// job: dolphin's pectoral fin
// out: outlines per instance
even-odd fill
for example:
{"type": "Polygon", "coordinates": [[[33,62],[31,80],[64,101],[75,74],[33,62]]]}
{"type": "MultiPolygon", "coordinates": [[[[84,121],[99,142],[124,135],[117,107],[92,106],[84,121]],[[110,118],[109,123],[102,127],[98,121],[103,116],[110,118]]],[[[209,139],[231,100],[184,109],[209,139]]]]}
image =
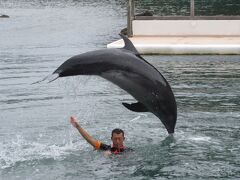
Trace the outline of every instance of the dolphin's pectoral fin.
{"type": "Polygon", "coordinates": [[[130,104],[126,103],[122,103],[123,105],[124,106],[128,109],[135,112],[148,112],[148,109],[144,106],[145,105],[139,102],[130,104]]]}

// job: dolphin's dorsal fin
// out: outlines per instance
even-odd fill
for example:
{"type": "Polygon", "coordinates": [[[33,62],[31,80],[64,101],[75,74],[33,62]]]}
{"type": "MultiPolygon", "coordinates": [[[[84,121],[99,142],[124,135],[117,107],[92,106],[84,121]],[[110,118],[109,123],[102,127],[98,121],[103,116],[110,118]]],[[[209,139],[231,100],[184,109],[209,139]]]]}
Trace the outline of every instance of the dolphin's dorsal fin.
{"type": "Polygon", "coordinates": [[[139,53],[131,41],[124,35],[120,33],[119,35],[121,36],[124,41],[125,45],[123,48],[124,49],[126,49],[132,52],[137,55],[139,54],[139,53]]]}
{"type": "Polygon", "coordinates": [[[127,103],[122,103],[126,108],[132,111],[137,112],[148,112],[148,109],[144,106],[145,105],[139,102],[136,103],[129,104],[127,103]]]}

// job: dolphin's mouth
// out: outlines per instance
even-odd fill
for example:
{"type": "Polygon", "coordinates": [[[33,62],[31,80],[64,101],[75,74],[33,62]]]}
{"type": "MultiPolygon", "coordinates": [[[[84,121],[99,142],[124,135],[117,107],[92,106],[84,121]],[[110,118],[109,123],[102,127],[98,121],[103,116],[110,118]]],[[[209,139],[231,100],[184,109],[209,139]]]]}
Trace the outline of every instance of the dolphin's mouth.
{"type": "Polygon", "coordinates": [[[59,76],[59,74],[57,73],[53,73],[55,74],[51,74],[48,79],[48,83],[52,82],[58,78],[59,76]]]}
{"type": "Polygon", "coordinates": [[[37,81],[31,84],[35,84],[40,83],[46,81],[48,83],[49,83],[55,80],[59,77],[59,74],[58,73],[55,73],[51,74],[47,76],[41,80],[37,81]]]}

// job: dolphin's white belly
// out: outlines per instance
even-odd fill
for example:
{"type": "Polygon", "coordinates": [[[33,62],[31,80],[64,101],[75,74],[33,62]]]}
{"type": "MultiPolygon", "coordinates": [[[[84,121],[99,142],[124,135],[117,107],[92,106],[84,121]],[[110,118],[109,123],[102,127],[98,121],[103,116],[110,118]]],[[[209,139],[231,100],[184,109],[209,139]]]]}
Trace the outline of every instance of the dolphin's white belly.
{"type": "Polygon", "coordinates": [[[102,77],[110,81],[116,85],[123,89],[133,96],[137,101],[143,102],[149,99],[149,92],[144,86],[144,81],[140,75],[134,73],[121,71],[122,70],[112,70],[114,71],[109,71],[105,73],[102,73],[101,76],[102,77]],[[139,83],[140,82],[142,83],[139,83]]]}

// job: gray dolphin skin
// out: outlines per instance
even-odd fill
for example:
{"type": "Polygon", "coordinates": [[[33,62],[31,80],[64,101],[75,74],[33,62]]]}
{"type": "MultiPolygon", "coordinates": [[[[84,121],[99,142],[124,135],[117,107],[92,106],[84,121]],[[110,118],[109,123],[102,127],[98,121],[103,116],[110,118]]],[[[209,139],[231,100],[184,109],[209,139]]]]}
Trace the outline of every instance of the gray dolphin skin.
{"type": "Polygon", "coordinates": [[[152,65],[142,58],[130,40],[125,36],[120,34],[125,44],[124,48],[116,49],[106,49],[93,51],[74,56],[66,61],[52,73],[57,75],[57,77],[73,76],[78,75],[97,75],[113,83],[133,96],[138,101],[132,104],[122,103],[126,108],[132,111],[139,112],[151,112],[161,120],[168,132],[170,134],[174,133],[177,117],[177,108],[174,95],[169,84],[160,72],[152,65]]]}

